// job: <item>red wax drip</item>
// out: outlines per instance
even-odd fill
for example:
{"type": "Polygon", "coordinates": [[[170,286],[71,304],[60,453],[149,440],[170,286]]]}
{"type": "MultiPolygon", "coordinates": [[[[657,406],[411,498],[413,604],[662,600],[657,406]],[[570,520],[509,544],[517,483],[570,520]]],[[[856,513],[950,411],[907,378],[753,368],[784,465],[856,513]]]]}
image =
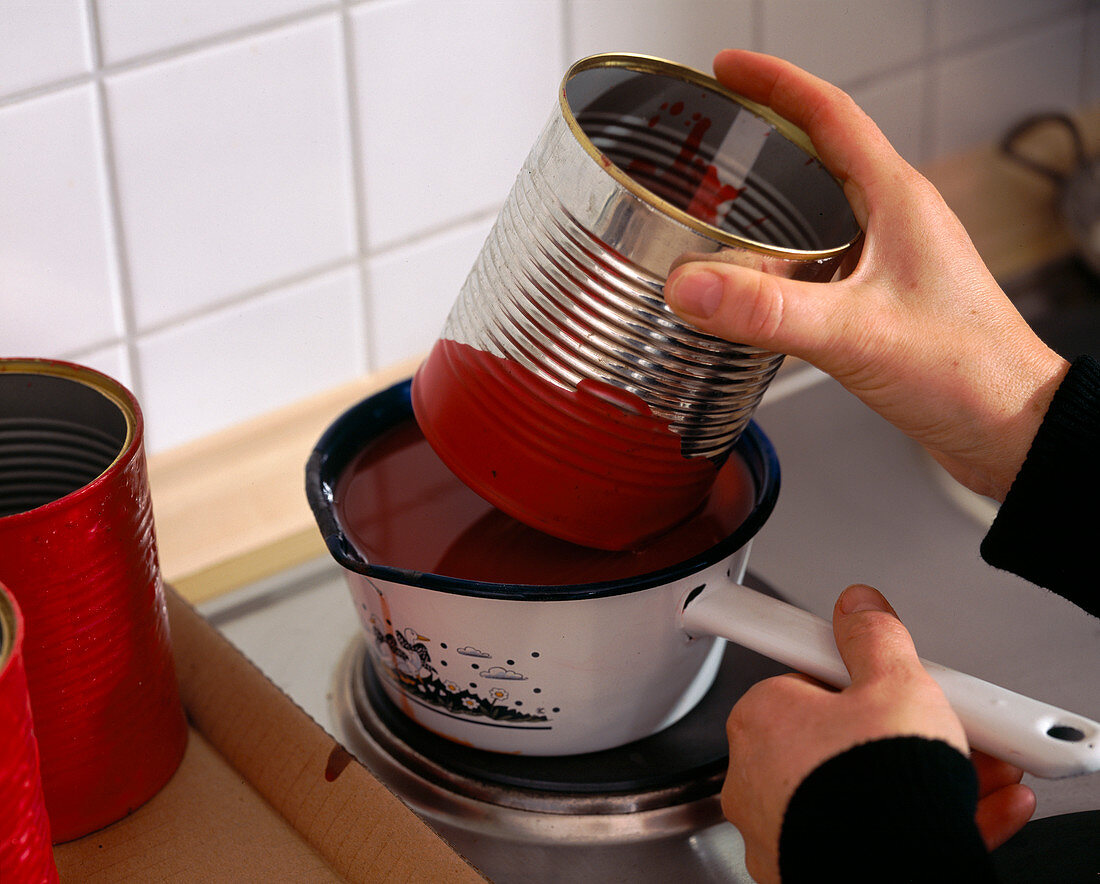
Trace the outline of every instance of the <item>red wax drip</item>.
{"type": "Polygon", "coordinates": [[[740,189],[722,183],[719,179],[717,169],[712,165],[708,165],[705,170],[703,179],[686,210],[688,214],[712,225],[716,225],[718,221],[719,208],[721,204],[737,198],[740,194],[740,189]]]}
{"type": "MultiPolygon", "coordinates": [[[[711,119],[697,113],[691,117],[694,122],[671,165],[664,169],[658,169],[651,161],[636,159],[627,166],[626,171],[637,181],[655,194],[681,208],[688,214],[708,224],[717,225],[722,204],[736,199],[742,193],[740,189],[722,182],[717,168],[698,155],[703,138],[713,123],[711,119]],[[689,192],[692,198],[685,198],[689,192]]],[[[667,110],[674,117],[683,111],[683,106],[680,101],[667,110]]],[[[649,127],[657,126],[659,116],[649,120],[649,127]]]]}
{"type": "Polygon", "coordinates": [[[716,468],[706,457],[683,457],[679,436],[639,398],[614,386],[586,379],[574,391],[542,379],[516,363],[449,340],[439,340],[416,375],[412,390],[414,412],[423,432],[440,457],[463,482],[511,516],[546,533],[586,546],[617,550],[636,547],[691,515],[702,503],[714,481],[716,468]]]}

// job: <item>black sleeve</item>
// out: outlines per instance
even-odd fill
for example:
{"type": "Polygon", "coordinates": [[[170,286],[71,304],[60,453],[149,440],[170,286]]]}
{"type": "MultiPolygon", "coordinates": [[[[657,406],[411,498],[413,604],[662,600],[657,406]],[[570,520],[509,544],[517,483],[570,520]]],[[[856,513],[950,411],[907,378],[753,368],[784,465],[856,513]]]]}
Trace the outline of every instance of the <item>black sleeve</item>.
{"type": "Polygon", "coordinates": [[[1096,579],[1096,548],[1100,540],[1100,376],[1100,362],[1087,356],[1075,360],[1062,384],[1058,388],[1024,462],[980,549],[986,562],[1056,592],[1093,615],[1100,616],[1100,599],[1096,579]]]}
{"type": "Polygon", "coordinates": [[[917,737],[894,737],[865,743],[844,752],[819,766],[797,787],[785,813],[779,844],[779,863],[783,884],[840,880],[853,884],[885,884],[889,882],[986,884],[996,880],[992,863],[974,819],[978,796],[978,780],[970,760],[945,742],[917,737]]]}

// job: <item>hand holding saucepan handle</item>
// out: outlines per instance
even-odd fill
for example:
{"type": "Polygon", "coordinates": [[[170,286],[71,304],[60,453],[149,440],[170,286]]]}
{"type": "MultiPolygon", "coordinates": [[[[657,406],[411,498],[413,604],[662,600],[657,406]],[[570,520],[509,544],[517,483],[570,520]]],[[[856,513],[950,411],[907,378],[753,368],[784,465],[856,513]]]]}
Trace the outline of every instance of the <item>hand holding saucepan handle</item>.
{"type": "MultiPolygon", "coordinates": [[[[811,678],[792,673],[758,682],[739,699],[728,717],[729,764],[722,793],[722,811],[743,836],[746,868],[760,884],[780,881],[780,854],[786,855],[785,871],[798,877],[799,872],[789,868],[803,851],[791,847],[806,794],[812,794],[821,777],[858,759],[878,758],[865,787],[916,801],[935,800],[934,819],[959,823],[970,815],[988,851],[997,848],[1022,828],[1036,808],[1035,792],[1021,782],[1022,769],[970,750],[963,726],[941,689],[920,662],[911,636],[888,601],[872,587],[855,583],[839,595],[832,614],[832,633],[851,684],[836,692],[811,678]],[[926,781],[937,797],[923,793],[914,781],[926,781]],[[977,782],[972,785],[965,772],[972,763],[977,782]]],[[[895,840],[881,837],[896,827],[898,817],[864,792],[868,817],[857,822],[838,794],[837,816],[825,841],[863,870],[862,879],[874,868],[878,874],[906,850],[895,840]]],[[[942,870],[946,837],[931,837],[935,844],[921,873],[911,869],[911,857],[903,866],[921,880],[942,870]]],[[[957,866],[953,878],[971,880],[957,866]]],[[[818,871],[831,860],[817,855],[818,871]]],[[[860,794],[860,783],[852,781],[853,794],[860,794]]]]}
{"type": "MultiPolygon", "coordinates": [[[[921,660],[926,671],[937,682],[963,726],[970,746],[1042,778],[1060,778],[1100,771],[1100,723],[940,665],[921,660]]],[[[836,646],[831,623],[794,606],[731,582],[725,585],[713,584],[687,600],[682,616],[682,627],[692,635],[717,635],[769,657],[831,686],[844,688],[852,681],[836,646]]]]}

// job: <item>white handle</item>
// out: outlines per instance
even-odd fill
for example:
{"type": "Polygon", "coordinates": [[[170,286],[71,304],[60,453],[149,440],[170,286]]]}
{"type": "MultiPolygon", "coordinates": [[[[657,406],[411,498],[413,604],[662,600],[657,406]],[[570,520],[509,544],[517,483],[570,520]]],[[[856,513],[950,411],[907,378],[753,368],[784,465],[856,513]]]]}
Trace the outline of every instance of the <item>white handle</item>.
{"type": "MultiPolygon", "coordinates": [[[[1059,778],[1100,771],[1100,724],[1091,720],[940,665],[921,660],[928,672],[939,684],[965,728],[971,746],[1042,778],[1059,778]]],[[[688,633],[721,636],[837,688],[847,686],[851,680],[836,648],[831,623],[787,603],[731,582],[707,587],[687,602],[682,615],[682,625],[688,633]]]]}

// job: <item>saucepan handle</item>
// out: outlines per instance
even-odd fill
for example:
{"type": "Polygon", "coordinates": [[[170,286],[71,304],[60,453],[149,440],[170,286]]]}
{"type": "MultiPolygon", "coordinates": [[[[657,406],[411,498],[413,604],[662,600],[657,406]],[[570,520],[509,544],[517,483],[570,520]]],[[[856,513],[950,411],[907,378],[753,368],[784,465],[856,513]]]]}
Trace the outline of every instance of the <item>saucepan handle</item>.
{"type": "MultiPolygon", "coordinates": [[[[940,685],[964,727],[972,747],[1042,778],[1060,778],[1100,771],[1100,723],[1000,687],[973,676],[922,660],[927,671],[940,685]]],[[[682,614],[682,626],[689,634],[721,636],[833,686],[842,688],[851,682],[837,650],[830,622],[798,608],[735,583],[711,584],[687,601],[682,614]]]]}

